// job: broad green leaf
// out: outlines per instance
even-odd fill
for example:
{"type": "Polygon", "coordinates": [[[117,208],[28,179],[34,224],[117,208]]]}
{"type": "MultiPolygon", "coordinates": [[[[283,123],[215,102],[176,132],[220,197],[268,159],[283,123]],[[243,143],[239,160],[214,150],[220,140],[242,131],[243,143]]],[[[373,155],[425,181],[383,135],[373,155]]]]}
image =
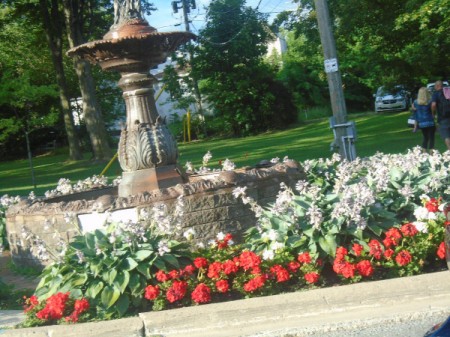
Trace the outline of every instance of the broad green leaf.
{"type": "Polygon", "coordinates": [[[83,274],[78,274],[72,278],[71,277],[70,284],[75,287],[82,286],[88,279],[88,275],[85,273],[81,273],[83,274]]]}
{"type": "Polygon", "coordinates": [[[121,295],[117,301],[115,306],[118,312],[120,317],[124,316],[124,315],[127,311],[129,307],[130,301],[127,295],[121,295]]]}
{"type": "Polygon", "coordinates": [[[97,296],[103,288],[104,287],[104,283],[103,282],[98,280],[94,280],[87,289],[86,292],[86,296],[95,299],[97,296]]]}
{"type": "Polygon", "coordinates": [[[333,256],[335,256],[335,254],[337,246],[335,239],[336,238],[332,235],[328,235],[328,234],[323,237],[320,237],[318,241],[319,244],[323,251],[325,251],[328,255],[333,256]]]}
{"type": "Polygon", "coordinates": [[[101,295],[101,302],[104,307],[108,309],[109,308],[116,303],[120,295],[120,292],[118,288],[113,285],[109,285],[104,287],[102,292],[101,295]]]}
{"type": "Polygon", "coordinates": [[[130,271],[134,269],[138,266],[138,264],[135,260],[130,257],[129,257],[122,261],[121,266],[122,269],[130,271]]]}
{"type": "Polygon", "coordinates": [[[124,293],[129,283],[130,278],[130,274],[128,271],[124,270],[118,272],[113,284],[119,289],[122,294],[124,293]]]}
{"type": "Polygon", "coordinates": [[[142,261],[149,257],[153,252],[152,250],[138,250],[140,251],[136,252],[134,256],[133,256],[136,261],[142,261]]]}
{"type": "Polygon", "coordinates": [[[178,261],[173,255],[169,254],[166,254],[162,256],[162,259],[167,263],[172,266],[176,268],[180,268],[178,261]]]}
{"type": "Polygon", "coordinates": [[[152,278],[149,270],[149,264],[145,263],[141,263],[137,266],[137,270],[148,279],[152,278]]]}
{"type": "Polygon", "coordinates": [[[113,284],[115,280],[117,275],[118,275],[118,271],[115,269],[111,269],[108,273],[108,282],[109,284],[113,284]]]}

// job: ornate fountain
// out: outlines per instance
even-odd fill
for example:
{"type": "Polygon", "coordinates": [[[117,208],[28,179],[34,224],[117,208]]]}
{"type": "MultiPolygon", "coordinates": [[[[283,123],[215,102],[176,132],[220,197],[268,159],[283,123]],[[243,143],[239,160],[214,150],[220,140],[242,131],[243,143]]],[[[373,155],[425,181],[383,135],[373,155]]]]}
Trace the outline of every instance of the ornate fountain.
{"type": "MultiPolygon", "coordinates": [[[[168,55],[180,45],[194,38],[193,34],[185,32],[159,33],[143,19],[139,0],[114,0],[115,22],[103,39],[78,46],[68,51],[68,55],[82,58],[99,65],[106,71],[118,71],[121,75],[118,85],[122,88],[126,106],[126,126],[122,131],[118,149],[120,164],[123,170],[122,181],[118,188],[96,189],[44,199],[24,200],[8,209],[6,216],[6,224],[13,261],[20,266],[41,266],[50,263],[39,256],[39,245],[23,238],[24,230],[31,232],[48,246],[58,246],[58,239],[51,228],[57,229],[61,237],[69,241],[78,231],[87,232],[101,227],[108,215],[116,221],[136,221],[142,210],[151,210],[155,204],[163,203],[173,209],[181,195],[185,202],[183,222],[183,230],[196,229],[196,242],[207,242],[220,232],[232,233],[238,241],[244,231],[255,225],[255,216],[249,207],[233,196],[233,190],[238,186],[245,186],[249,195],[263,206],[274,201],[282,182],[293,188],[298,180],[306,178],[299,164],[292,160],[274,165],[267,165],[199,174],[182,174],[177,165],[178,153],[176,143],[156,108],[152,86],[155,80],[149,73],[150,69],[165,61],[168,55]]],[[[175,233],[181,237],[183,233],[175,233]]]]}
{"type": "Polygon", "coordinates": [[[186,181],[177,165],[178,153],[176,143],[164,121],[158,113],[154,98],[153,84],[155,80],[149,71],[166,60],[168,55],[181,45],[196,37],[193,33],[185,32],[168,32],[160,33],[143,19],[139,0],[114,0],[114,7],[115,20],[109,31],[102,40],[90,42],[76,47],[68,51],[69,57],[78,56],[94,64],[99,64],[103,70],[120,72],[121,76],[118,85],[123,91],[123,95],[126,105],[126,125],[121,133],[118,151],[118,158],[123,171],[122,179],[118,191],[119,196],[126,197],[144,192],[172,186],[186,181]]]}

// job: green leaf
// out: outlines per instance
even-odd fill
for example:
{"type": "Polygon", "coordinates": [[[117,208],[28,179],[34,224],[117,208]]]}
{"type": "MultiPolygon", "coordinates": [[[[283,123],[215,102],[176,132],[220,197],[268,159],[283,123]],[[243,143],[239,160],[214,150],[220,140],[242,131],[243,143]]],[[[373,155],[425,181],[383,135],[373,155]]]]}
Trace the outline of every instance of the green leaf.
{"type": "Polygon", "coordinates": [[[78,274],[74,276],[74,277],[70,279],[70,284],[74,287],[83,286],[88,279],[88,275],[85,273],[81,273],[83,274],[78,274]]]}
{"type": "Polygon", "coordinates": [[[336,238],[332,235],[328,235],[328,234],[323,237],[320,237],[318,241],[319,244],[322,250],[326,252],[327,254],[331,256],[335,256],[335,254],[337,246],[335,239],[336,238]]]}
{"type": "Polygon", "coordinates": [[[104,283],[103,282],[98,280],[94,280],[87,289],[86,292],[86,296],[91,298],[95,299],[100,292],[103,288],[104,287],[104,283]]]}
{"type": "Polygon", "coordinates": [[[142,261],[149,257],[153,252],[154,251],[148,250],[140,250],[133,256],[136,261],[142,261]]]}
{"type": "Polygon", "coordinates": [[[138,266],[138,264],[133,258],[129,257],[124,260],[123,260],[121,264],[121,268],[125,270],[130,271],[134,269],[138,266]]]}
{"type": "Polygon", "coordinates": [[[166,254],[161,257],[166,263],[167,263],[172,266],[176,268],[180,268],[178,261],[173,255],[169,254],[166,254]]]}
{"type": "Polygon", "coordinates": [[[101,295],[101,302],[105,308],[109,308],[116,303],[120,295],[120,292],[118,288],[113,285],[109,285],[104,287],[102,292],[101,295]]]}
{"type": "Polygon", "coordinates": [[[107,279],[109,284],[113,284],[115,280],[118,273],[116,269],[111,269],[108,273],[107,279]]]}
{"type": "Polygon", "coordinates": [[[119,271],[115,279],[113,284],[119,289],[122,294],[124,293],[129,283],[130,279],[130,274],[128,271],[124,270],[123,271],[119,271]]]}
{"type": "Polygon", "coordinates": [[[116,304],[116,308],[118,312],[120,317],[124,316],[128,309],[130,304],[130,301],[127,295],[121,295],[117,301],[116,304]]]}
{"type": "Polygon", "coordinates": [[[137,270],[148,279],[152,278],[149,270],[149,265],[146,263],[141,263],[137,266],[137,270]]]}

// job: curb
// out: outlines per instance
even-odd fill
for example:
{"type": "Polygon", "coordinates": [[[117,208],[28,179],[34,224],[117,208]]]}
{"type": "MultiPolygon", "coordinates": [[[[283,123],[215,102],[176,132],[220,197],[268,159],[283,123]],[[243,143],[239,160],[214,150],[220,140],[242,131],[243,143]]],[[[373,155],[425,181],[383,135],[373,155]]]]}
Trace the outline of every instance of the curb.
{"type": "Polygon", "coordinates": [[[279,336],[291,332],[298,334],[342,329],[346,326],[356,327],[362,324],[367,325],[388,321],[412,318],[417,316],[434,314],[447,315],[450,311],[450,272],[444,271],[409,277],[360,283],[291,293],[182,308],[156,312],[141,313],[138,317],[66,326],[53,326],[0,331],[0,336],[29,337],[59,336],[76,337],[120,337],[173,337],[178,336],[201,337],[216,337],[271,336],[279,336]]]}

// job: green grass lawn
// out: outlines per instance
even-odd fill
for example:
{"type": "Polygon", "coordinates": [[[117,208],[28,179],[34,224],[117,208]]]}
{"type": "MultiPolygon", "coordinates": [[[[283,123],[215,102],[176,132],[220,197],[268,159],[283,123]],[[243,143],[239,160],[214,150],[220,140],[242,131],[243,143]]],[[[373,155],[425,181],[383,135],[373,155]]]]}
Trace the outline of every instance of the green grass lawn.
{"type": "MultiPolygon", "coordinates": [[[[201,164],[203,155],[209,150],[214,155],[210,163],[210,167],[218,167],[219,161],[228,158],[239,167],[246,165],[253,165],[264,159],[288,156],[299,161],[330,156],[330,145],[333,139],[333,135],[329,125],[328,119],[321,119],[278,132],[268,132],[257,136],[233,139],[222,139],[192,142],[188,144],[178,143],[180,155],[179,162],[182,167],[189,160],[198,168],[201,164]]],[[[107,163],[92,163],[87,159],[77,162],[68,162],[66,154],[33,157],[33,163],[37,188],[33,189],[29,163],[27,159],[5,162],[0,162],[0,196],[5,194],[14,195],[28,195],[32,189],[38,195],[43,195],[45,191],[55,188],[59,178],[67,178],[74,182],[100,173],[107,163]]],[[[422,139],[421,133],[413,134],[406,123],[410,112],[377,114],[369,113],[349,115],[348,119],[356,122],[358,137],[356,144],[357,155],[361,157],[373,155],[378,151],[386,153],[402,153],[421,143],[422,139]]],[[[105,174],[110,178],[114,178],[122,173],[117,160],[105,174]]],[[[436,148],[440,151],[445,151],[444,142],[436,134],[436,148]]]]}

